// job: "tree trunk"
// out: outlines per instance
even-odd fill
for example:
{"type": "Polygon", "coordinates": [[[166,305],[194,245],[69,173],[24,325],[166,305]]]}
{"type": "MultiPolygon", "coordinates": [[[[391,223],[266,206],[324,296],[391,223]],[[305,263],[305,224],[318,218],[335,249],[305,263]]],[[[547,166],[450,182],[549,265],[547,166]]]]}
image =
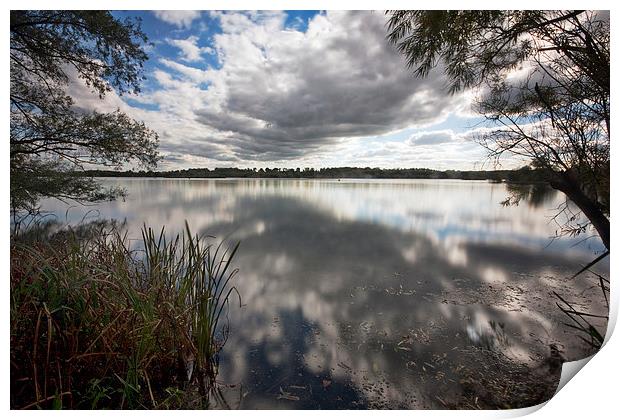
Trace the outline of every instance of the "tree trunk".
{"type": "Polygon", "coordinates": [[[564,171],[566,172],[557,173],[550,183],[552,187],[565,193],[568,198],[579,208],[592,224],[596,230],[607,250],[610,250],[610,222],[608,218],[603,212],[597,202],[588,197],[581,188],[575,173],[571,171],[564,171]]]}

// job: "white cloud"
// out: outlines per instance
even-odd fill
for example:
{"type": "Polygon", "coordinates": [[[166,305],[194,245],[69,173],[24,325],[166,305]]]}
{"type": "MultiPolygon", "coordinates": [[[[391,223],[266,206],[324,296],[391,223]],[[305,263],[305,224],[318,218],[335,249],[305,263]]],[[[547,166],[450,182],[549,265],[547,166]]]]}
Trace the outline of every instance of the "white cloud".
{"type": "Polygon", "coordinates": [[[157,11],[153,11],[156,17],[163,21],[176,26],[180,28],[189,28],[194,20],[199,19],[201,12],[199,11],[168,10],[161,10],[157,11]]]}
{"type": "Polygon", "coordinates": [[[141,117],[160,134],[160,149],[171,158],[171,166],[209,166],[236,165],[253,167],[270,166],[336,166],[343,165],[401,167],[408,166],[433,166],[433,160],[442,159],[439,167],[450,163],[453,157],[462,167],[466,158],[474,159],[474,154],[462,154],[448,143],[436,145],[443,147],[441,153],[422,153],[410,144],[432,141],[421,137],[410,141],[374,143],[368,139],[408,128],[422,129],[442,121],[450,114],[463,110],[470,103],[466,95],[448,95],[444,89],[446,82],[440,71],[433,72],[425,79],[416,79],[406,67],[403,57],[386,41],[385,17],[382,13],[329,11],[310,19],[306,32],[285,28],[286,14],[279,12],[210,12],[220,22],[221,32],[213,36],[212,46],[219,65],[206,70],[188,65],[199,60],[201,52],[197,37],[172,41],[182,52],[180,59],[162,58],[158,60],[160,67],[150,75],[160,86],[141,95],[138,101],[157,106],[158,111],[142,112],[141,117]]]}
{"type": "MultiPolygon", "coordinates": [[[[210,100],[193,112],[193,119],[213,131],[216,137],[201,140],[208,149],[212,143],[225,144],[230,153],[242,160],[259,161],[274,161],[294,159],[336,144],[344,138],[380,135],[399,128],[429,124],[443,119],[460,98],[445,94],[443,76],[436,72],[426,79],[415,79],[406,68],[403,59],[385,40],[385,18],[382,14],[365,12],[332,12],[314,17],[309,23],[307,33],[284,29],[285,15],[281,13],[227,13],[213,12],[213,16],[219,19],[222,32],[214,36],[214,47],[221,65],[221,69],[206,71],[164,59],[161,63],[173,71],[179,82],[189,84],[210,83],[204,97],[210,100]]],[[[169,80],[169,95],[178,95],[169,80]]]]}
{"type": "Polygon", "coordinates": [[[451,130],[439,130],[437,131],[431,131],[419,132],[412,135],[408,140],[410,144],[414,146],[433,145],[456,142],[462,139],[451,130]]]}
{"type": "Polygon", "coordinates": [[[202,47],[198,46],[199,37],[192,35],[185,39],[167,39],[167,42],[171,45],[176,47],[180,49],[180,56],[181,60],[188,62],[195,62],[203,60],[202,54],[213,54],[214,50],[207,46],[202,47]]]}

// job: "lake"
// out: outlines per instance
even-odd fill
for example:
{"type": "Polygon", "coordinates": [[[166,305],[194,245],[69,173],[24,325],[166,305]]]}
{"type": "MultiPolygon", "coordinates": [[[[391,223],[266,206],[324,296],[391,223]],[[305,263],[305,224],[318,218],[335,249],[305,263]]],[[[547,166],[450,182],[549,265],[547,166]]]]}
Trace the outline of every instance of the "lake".
{"type": "MultiPolygon", "coordinates": [[[[240,270],[236,280],[243,306],[231,304],[229,314],[230,336],[220,355],[218,379],[221,391],[216,406],[238,408],[421,408],[506,406],[511,407],[541,402],[552,394],[561,373],[555,363],[558,359],[575,360],[593,352],[564,322],[569,321],[556,305],[555,291],[586,311],[605,313],[604,301],[591,274],[567,279],[604,249],[598,238],[552,238],[559,228],[551,219],[566,197],[550,190],[514,207],[499,204],[509,195],[507,184],[482,181],[440,180],[169,179],[105,179],[100,180],[105,184],[126,187],[128,198],[90,207],[66,205],[49,199],[42,207],[53,212],[60,222],[72,224],[99,218],[123,221],[137,244],[142,223],[174,233],[182,231],[186,219],[193,232],[213,236],[228,243],[242,242],[234,264],[240,270]]],[[[595,270],[608,277],[608,263],[600,263],[595,270]]]]}

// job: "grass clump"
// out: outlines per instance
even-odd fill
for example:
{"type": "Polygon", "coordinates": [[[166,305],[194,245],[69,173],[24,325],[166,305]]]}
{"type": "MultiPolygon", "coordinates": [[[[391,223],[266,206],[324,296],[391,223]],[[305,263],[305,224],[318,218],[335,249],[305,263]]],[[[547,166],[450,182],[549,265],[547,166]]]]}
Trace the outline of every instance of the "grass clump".
{"type": "Polygon", "coordinates": [[[228,326],[225,318],[233,292],[240,296],[231,281],[237,272],[231,265],[239,245],[229,248],[207,244],[205,239],[191,234],[189,227],[181,234],[168,239],[163,229],[157,233],[146,226],[142,229],[142,244],[136,248],[130,247],[126,233],[116,226],[99,223],[49,234],[31,231],[13,235],[11,239],[11,301],[10,316],[11,348],[11,408],[205,408],[217,374],[217,355],[228,337],[228,326]]]}

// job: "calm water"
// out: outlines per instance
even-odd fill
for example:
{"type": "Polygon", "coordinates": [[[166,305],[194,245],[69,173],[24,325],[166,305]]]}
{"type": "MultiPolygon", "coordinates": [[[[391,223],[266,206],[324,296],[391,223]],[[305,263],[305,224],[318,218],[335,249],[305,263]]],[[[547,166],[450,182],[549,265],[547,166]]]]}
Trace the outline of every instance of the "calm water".
{"type": "MultiPolygon", "coordinates": [[[[131,237],[139,238],[139,229],[144,222],[155,228],[165,225],[169,232],[181,231],[186,219],[193,231],[242,242],[236,263],[240,271],[237,281],[244,307],[230,307],[230,337],[220,356],[219,378],[227,404],[234,408],[342,408],[365,407],[413,408],[438,407],[497,396],[485,396],[488,381],[519,381],[521,377],[544,377],[553,386],[560,374],[547,365],[551,345],[557,346],[568,360],[586,356],[590,352],[562,322],[566,321],[555,305],[554,290],[593,311],[605,311],[590,277],[570,282],[564,280],[603,248],[597,237],[581,243],[578,239],[550,240],[558,227],[549,220],[565,197],[552,191],[532,202],[506,208],[498,204],[508,196],[507,185],[475,181],[416,180],[232,180],[105,179],[101,182],[125,186],[129,194],[125,201],[106,203],[91,208],[66,206],[52,200],[43,204],[63,222],[76,223],[83,219],[110,218],[126,221],[131,237]]],[[[606,274],[607,266],[597,268],[606,274]]]]}

